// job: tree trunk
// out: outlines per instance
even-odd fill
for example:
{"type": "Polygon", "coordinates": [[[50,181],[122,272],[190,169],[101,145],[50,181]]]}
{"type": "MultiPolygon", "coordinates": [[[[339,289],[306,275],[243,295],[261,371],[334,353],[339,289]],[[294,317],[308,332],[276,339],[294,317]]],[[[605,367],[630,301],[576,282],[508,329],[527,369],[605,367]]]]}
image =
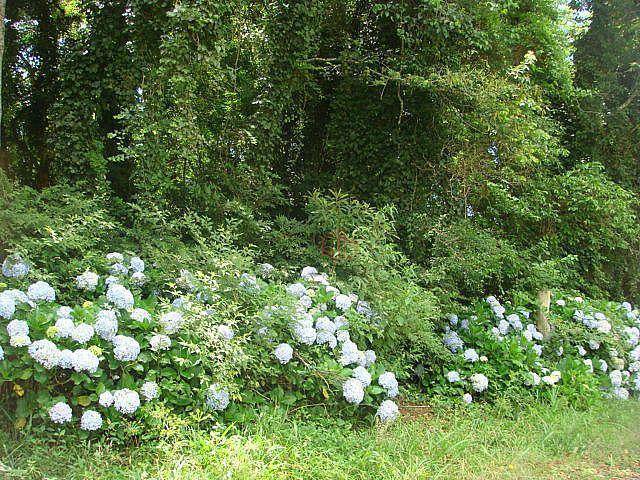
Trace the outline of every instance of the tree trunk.
{"type": "Polygon", "coordinates": [[[2,127],[1,129],[2,121],[2,71],[4,52],[4,45],[5,29],[4,24],[6,4],[6,0],[0,0],[0,151],[2,151],[2,127]]]}

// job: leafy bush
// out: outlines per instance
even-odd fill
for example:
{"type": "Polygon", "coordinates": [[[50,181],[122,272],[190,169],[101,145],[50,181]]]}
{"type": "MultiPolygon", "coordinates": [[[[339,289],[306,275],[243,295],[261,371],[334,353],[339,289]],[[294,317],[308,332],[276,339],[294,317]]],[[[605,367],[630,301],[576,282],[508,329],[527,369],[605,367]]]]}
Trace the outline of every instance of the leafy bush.
{"type": "Polygon", "coordinates": [[[271,235],[273,250],[283,253],[283,257],[308,264],[319,264],[336,275],[339,285],[347,290],[357,291],[370,302],[372,307],[378,314],[382,329],[379,333],[372,332],[373,347],[390,362],[403,379],[411,375],[410,366],[420,359],[441,359],[447,355],[435,333],[435,323],[440,313],[437,296],[422,285],[423,271],[414,264],[401,252],[396,243],[396,233],[393,208],[376,209],[337,191],[326,195],[315,192],[309,199],[307,207],[308,218],[302,223],[283,219],[271,235]]]}
{"type": "MultiPolygon", "coordinates": [[[[145,423],[157,424],[159,412],[173,410],[207,423],[215,417],[211,412],[224,411],[227,419],[245,421],[252,416],[251,408],[270,401],[290,406],[319,403],[355,414],[357,405],[377,408],[376,415],[385,422],[398,416],[397,406],[390,400],[399,394],[397,379],[380,365],[373,350],[361,351],[356,343],[365,344],[380,327],[370,306],[353,294],[346,295],[330,285],[326,276],[307,266],[299,282],[288,285],[268,283],[224,265],[215,273],[192,273],[185,269],[170,287],[173,303],[162,297],[141,295],[147,271],[141,258],[113,252],[105,256],[110,270],[80,272],[75,279],[75,307],[57,305],[55,290],[42,280],[31,284],[26,280],[35,273],[16,255],[4,259],[3,272],[13,287],[0,294],[0,315],[9,322],[1,332],[0,384],[20,424],[30,417],[65,425],[72,420],[73,411],[82,411],[81,430],[103,429],[121,439],[128,433],[142,434],[145,423]],[[133,424],[122,418],[135,417],[133,424]]],[[[273,267],[262,265],[261,272],[266,278],[273,273],[273,267]]]]}
{"type": "Polygon", "coordinates": [[[506,303],[504,307],[495,297],[490,297],[465,312],[465,320],[451,314],[443,335],[443,343],[454,353],[453,361],[443,366],[441,371],[424,367],[420,370],[423,383],[431,393],[448,396],[464,396],[465,401],[472,401],[473,397],[489,399],[505,396],[520,398],[529,394],[546,397],[559,396],[575,404],[589,403],[602,394],[627,399],[632,391],[640,394],[640,335],[638,313],[629,303],[591,302],[575,296],[568,300],[558,299],[551,312],[550,321],[554,327],[550,336],[545,339],[530,318],[530,309],[506,303]]]}

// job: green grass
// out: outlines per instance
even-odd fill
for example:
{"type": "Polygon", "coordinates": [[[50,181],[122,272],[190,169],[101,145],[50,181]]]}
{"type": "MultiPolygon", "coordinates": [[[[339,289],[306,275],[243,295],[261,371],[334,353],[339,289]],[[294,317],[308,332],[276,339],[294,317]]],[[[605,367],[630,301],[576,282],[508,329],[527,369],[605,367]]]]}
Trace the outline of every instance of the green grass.
{"type": "Polygon", "coordinates": [[[265,416],[244,431],[189,431],[150,446],[121,450],[101,442],[61,442],[44,441],[27,434],[17,438],[8,432],[0,433],[0,479],[51,479],[227,479],[466,479],[631,479],[640,475],[640,404],[634,402],[601,403],[586,411],[577,411],[567,407],[530,406],[516,411],[507,405],[490,407],[474,406],[468,409],[441,410],[425,415],[406,415],[403,420],[388,428],[375,427],[356,429],[336,421],[297,422],[275,414],[265,416]]]}

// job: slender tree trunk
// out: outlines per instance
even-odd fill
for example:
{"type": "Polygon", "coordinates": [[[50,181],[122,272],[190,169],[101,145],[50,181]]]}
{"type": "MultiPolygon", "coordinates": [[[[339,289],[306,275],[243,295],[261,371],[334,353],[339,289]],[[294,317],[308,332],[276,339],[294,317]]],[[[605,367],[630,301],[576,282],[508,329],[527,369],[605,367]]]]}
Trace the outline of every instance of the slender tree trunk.
{"type": "Polygon", "coordinates": [[[2,71],[4,52],[4,43],[5,29],[4,24],[6,4],[6,0],[0,0],[0,150],[2,150],[2,127],[1,129],[2,121],[2,71]]]}
{"type": "Polygon", "coordinates": [[[59,86],[57,77],[58,61],[58,28],[57,21],[54,16],[57,5],[53,0],[44,0],[35,4],[35,16],[38,21],[38,34],[35,41],[34,50],[40,61],[39,71],[33,82],[32,93],[32,101],[28,129],[34,151],[37,157],[36,182],[37,188],[41,189],[50,185],[51,152],[47,140],[50,108],[57,96],[59,86]]]}

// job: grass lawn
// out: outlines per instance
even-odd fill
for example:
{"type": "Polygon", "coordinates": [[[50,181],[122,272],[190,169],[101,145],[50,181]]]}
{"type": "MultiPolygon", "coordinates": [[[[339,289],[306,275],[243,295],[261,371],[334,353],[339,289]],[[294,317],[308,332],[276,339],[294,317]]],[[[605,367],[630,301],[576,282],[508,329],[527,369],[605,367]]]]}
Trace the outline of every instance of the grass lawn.
{"type": "Polygon", "coordinates": [[[0,479],[8,479],[193,479],[439,479],[640,479],[640,404],[635,401],[598,404],[587,411],[577,411],[567,407],[532,406],[516,410],[506,405],[490,407],[475,405],[467,409],[439,410],[427,414],[407,415],[390,428],[368,427],[355,428],[337,421],[296,421],[273,414],[265,416],[243,431],[232,430],[211,432],[191,431],[150,446],[120,450],[101,442],[48,442],[26,434],[0,433],[0,479]]]}

